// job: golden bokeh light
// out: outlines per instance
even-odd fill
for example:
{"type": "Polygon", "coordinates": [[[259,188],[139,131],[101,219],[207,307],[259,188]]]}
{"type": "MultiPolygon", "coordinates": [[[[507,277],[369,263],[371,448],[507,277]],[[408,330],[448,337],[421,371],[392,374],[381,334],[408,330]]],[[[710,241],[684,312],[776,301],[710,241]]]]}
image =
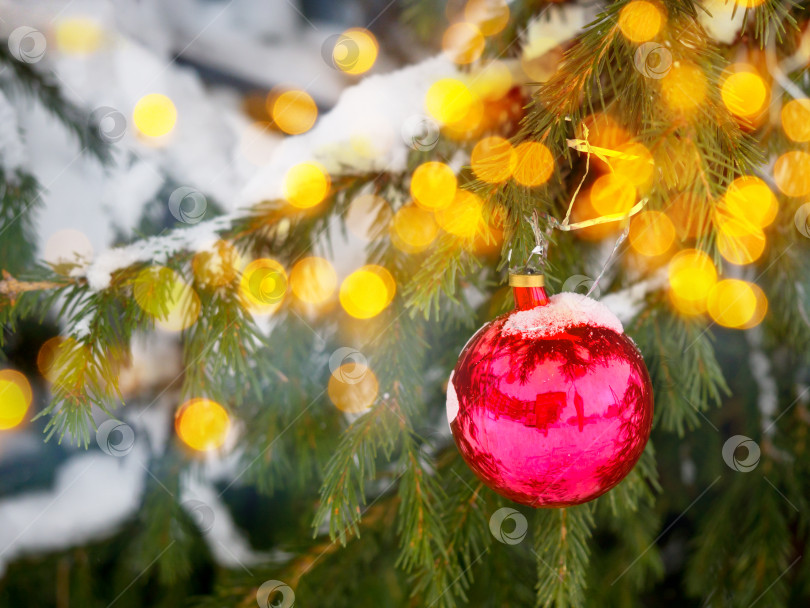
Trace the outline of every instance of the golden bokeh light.
{"type": "Polygon", "coordinates": [[[283,196],[292,206],[303,209],[311,208],[321,203],[328,195],[331,183],[329,176],[325,169],[315,162],[304,162],[295,165],[288,170],[285,176],[283,184],[283,196]]]}
{"type": "Polygon", "coordinates": [[[488,125],[484,122],[487,117],[485,113],[488,108],[494,107],[494,104],[490,104],[485,109],[485,104],[479,99],[475,97],[467,113],[458,121],[443,126],[442,133],[447,137],[459,141],[471,140],[480,137],[484,128],[488,125]]]}
{"type": "Polygon", "coordinates": [[[235,247],[226,241],[220,239],[215,242],[211,248],[197,252],[192,259],[192,270],[197,281],[207,287],[220,287],[230,284],[237,278],[242,262],[239,254],[235,247]]]}
{"type": "Polygon", "coordinates": [[[220,448],[225,442],[231,423],[228,413],[219,403],[205,398],[193,398],[182,405],[178,410],[175,417],[175,427],[178,437],[189,447],[197,451],[208,451],[220,448]]]}
{"type": "Polygon", "coordinates": [[[491,255],[499,252],[503,243],[504,235],[504,221],[508,214],[504,206],[498,203],[490,212],[488,218],[483,217],[484,210],[482,207],[482,215],[481,230],[476,230],[473,246],[477,253],[485,255],[491,255]]]}
{"type": "Polygon", "coordinates": [[[400,208],[394,216],[391,226],[392,235],[395,246],[408,253],[414,253],[424,250],[434,241],[438,233],[439,228],[432,213],[412,204],[408,204],[400,208]]]}
{"type": "Polygon", "coordinates": [[[555,162],[551,152],[543,143],[527,141],[519,144],[516,148],[517,161],[513,173],[514,180],[523,186],[532,187],[538,186],[547,182],[553,174],[555,162]]]}
{"type": "Polygon", "coordinates": [[[632,182],[624,176],[617,173],[608,173],[597,178],[594,182],[591,189],[591,203],[596,211],[602,216],[629,212],[635,203],[637,192],[632,182]]]}
{"type": "Polygon", "coordinates": [[[721,95],[724,104],[733,115],[745,118],[751,117],[759,113],[766,105],[769,95],[768,88],[765,82],[752,66],[738,65],[732,67],[734,71],[726,76],[721,85],[721,95]]]}
{"type": "Polygon", "coordinates": [[[491,102],[496,101],[504,97],[513,86],[513,77],[509,68],[503,61],[497,60],[493,60],[488,62],[475,71],[469,83],[469,89],[475,97],[482,100],[491,102]]]}
{"type": "Polygon", "coordinates": [[[60,336],[56,336],[47,340],[40,348],[37,355],[37,367],[43,377],[48,381],[52,383],[59,377],[59,368],[55,365],[60,347],[65,343],[65,338],[60,336]]]}
{"type": "Polygon", "coordinates": [[[350,204],[346,212],[345,221],[346,226],[354,235],[366,241],[370,241],[382,234],[382,230],[388,225],[393,216],[393,211],[385,199],[377,195],[368,193],[356,196],[350,204]]]}
{"type": "Polygon", "coordinates": [[[372,406],[378,395],[379,385],[376,376],[368,366],[354,362],[342,365],[330,375],[327,390],[330,399],[335,406],[343,412],[355,414],[364,412],[372,406]]]}
{"type": "MultiPolygon", "coordinates": [[[[577,223],[599,218],[602,215],[593,207],[592,200],[592,188],[587,188],[580,192],[573,207],[571,217],[572,222],[577,223]]],[[[574,235],[578,238],[588,241],[599,241],[614,233],[618,230],[619,222],[609,222],[607,223],[597,224],[574,231],[574,235]]]]}
{"type": "Polygon", "coordinates": [[[781,111],[781,121],[783,129],[788,138],[797,142],[806,142],[810,141],[810,99],[806,98],[794,99],[785,104],[781,111]]]}
{"type": "Polygon", "coordinates": [[[394,278],[386,268],[375,265],[367,265],[350,274],[343,282],[340,287],[339,298],[342,306],[349,315],[358,319],[368,319],[378,315],[391,303],[396,292],[396,284],[394,278]]]}
{"type": "Polygon", "coordinates": [[[757,325],[764,317],[767,311],[767,299],[764,293],[757,285],[739,279],[725,279],[716,283],[712,288],[709,294],[707,304],[708,311],[713,320],[721,326],[732,328],[748,328],[757,325]]]}
{"type": "Polygon", "coordinates": [[[632,218],[629,231],[629,239],[633,248],[641,254],[649,257],[660,255],[668,251],[675,239],[675,228],[670,218],[664,213],[657,211],[643,211],[632,218]]]}
{"type": "Polygon", "coordinates": [[[181,331],[191,326],[197,319],[200,313],[201,303],[198,295],[183,279],[180,275],[170,268],[158,266],[150,266],[140,270],[133,283],[133,295],[140,308],[154,319],[156,326],[167,331],[181,331]]]}
{"type": "Polygon", "coordinates": [[[633,0],[624,6],[620,13],[618,22],[619,28],[624,36],[632,42],[645,42],[654,38],[661,29],[664,18],[660,10],[655,4],[642,0],[633,0]]]}
{"type": "Polygon", "coordinates": [[[673,65],[669,73],[660,81],[662,94],[665,103],[672,109],[687,112],[694,110],[702,104],[706,97],[708,86],[706,77],[700,67],[690,62],[681,62],[677,65],[673,65]]]}
{"type": "Polygon", "coordinates": [[[723,225],[725,218],[733,218],[760,228],[764,228],[772,223],[778,214],[778,202],[770,188],[763,180],[754,176],[743,176],[735,179],[729,186],[722,200],[718,206],[718,224],[723,225]]]}
{"type": "Polygon", "coordinates": [[[501,32],[509,21],[510,10],[506,0],[468,0],[464,9],[464,17],[468,22],[476,24],[484,36],[491,36],[501,32]]]}
{"type": "Polygon", "coordinates": [[[483,203],[477,195],[467,190],[459,189],[451,205],[446,208],[436,212],[436,220],[440,227],[449,233],[462,238],[470,238],[475,236],[483,221],[482,211],[483,203]]]}
{"type": "Polygon", "coordinates": [[[670,288],[669,292],[673,303],[682,313],[692,315],[706,312],[706,300],[717,279],[717,271],[710,257],[704,252],[694,249],[687,249],[676,254],[669,263],[668,270],[670,288]]]}
{"type": "Polygon", "coordinates": [[[810,154],[803,151],[794,150],[785,153],[776,160],[773,170],[774,180],[778,188],[786,195],[792,197],[798,197],[810,194],[810,154]]]}
{"type": "Polygon", "coordinates": [[[672,221],[678,234],[681,239],[702,237],[706,232],[710,223],[708,207],[701,198],[690,192],[685,192],[675,195],[666,211],[672,221]]]}
{"type": "Polygon", "coordinates": [[[414,170],[411,180],[410,191],[415,203],[424,208],[430,210],[440,209],[448,206],[452,202],[457,190],[457,179],[455,174],[449,166],[441,162],[431,161],[420,165],[414,170]]]}
{"type": "Polygon", "coordinates": [[[177,121],[177,110],[171,99],[161,94],[153,93],[143,96],[136,104],[133,111],[133,123],[140,133],[149,137],[156,138],[164,136],[173,130],[177,121]]]}
{"type": "Polygon", "coordinates": [[[94,249],[88,237],[80,231],[70,228],[65,228],[56,231],[47,238],[42,257],[46,262],[53,265],[70,264],[77,264],[82,265],[92,260],[94,256],[94,249]]]}
{"type": "Polygon", "coordinates": [[[502,183],[509,179],[513,172],[517,163],[517,153],[508,140],[498,136],[491,136],[481,139],[474,147],[471,154],[471,166],[478,179],[490,183],[502,183]]]}
{"type": "Polygon", "coordinates": [[[371,69],[376,61],[378,55],[379,47],[376,37],[368,30],[363,28],[350,28],[342,33],[337,39],[331,54],[332,64],[345,73],[353,75],[360,75],[371,69]]]}
{"type": "Polygon", "coordinates": [[[425,105],[428,112],[433,118],[446,125],[453,125],[469,121],[471,115],[476,113],[476,107],[481,105],[480,101],[467,85],[457,79],[451,78],[445,78],[433,83],[428,90],[425,99],[425,105]]]}
{"type": "Polygon", "coordinates": [[[256,314],[270,314],[279,308],[287,292],[288,283],[287,276],[283,267],[278,261],[268,258],[262,258],[250,262],[244,269],[240,282],[240,294],[246,307],[256,314]]]}
{"type": "Polygon", "coordinates": [[[445,53],[457,64],[465,65],[476,61],[481,55],[485,46],[485,40],[483,35],[477,26],[471,23],[465,22],[459,22],[449,26],[445,32],[442,39],[442,47],[445,53]]]}
{"type": "Polygon", "coordinates": [[[654,171],[654,161],[652,155],[645,145],[639,142],[628,142],[618,146],[616,150],[626,156],[610,158],[609,160],[614,172],[619,175],[627,179],[639,189],[651,183],[654,171]]]}
{"type": "Polygon", "coordinates": [[[272,103],[270,109],[270,114],[277,127],[285,133],[293,135],[304,133],[314,125],[318,115],[318,109],[312,97],[304,91],[298,90],[290,90],[271,97],[272,103]]]}
{"type": "Polygon", "coordinates": [[[56,25],[55,31],[57,46],[62,53],[80,55],[90,54],[98,50],[104,39],[104,31],[98,21],[89,17],[72,17],[60,20],[56,25]]]}
{"type": "Polygon", "coordinates": [[[763,231],[755,226],[746,225],[734,220],[722,224],[719,228],[717,236],[717,247],[723,258],[734,264],[741,265],[749,264],[757,260],[765,250],[766,238],[763,231]]]}
{"type": "Polygon", "coordinates": [[[6,430],[16,427],[23,421],[32,401],[32,391],[29,382],[25,375],[15,370],[5,369],[0,371],[0,430],[6,430]]]}
{"type": "Polygon", "coordinates": [[[75,383],[77,376],[86,365],[90,364],[92,357],[89,345],[71,336],[65,337],[57,336],[50,339],[44,343],[37,354],[37,368],[45,379],[56,386],[62,382],[75,383]]]}
{"type": "Polygon", "coordinates": [[[753,8],[758,6],[762,4],[765,0],[733,0],[737,5],[743,8],[753,8]]]}
{"type": "Polygon", "coordinates": [[[298,299],[308,304],[317,305],[323,304],[332,297],[337,286],[337,275],[331,263],[326,259],[312,256],[301,259],[291,269],[289,281],[291,290],[298,299]]]}
{"type": "Polygon", "coordinates": [[[162,330],[170,332],[180,332],[194,324],[199,316],[201,309],[201,302],[198,295],[195,290],[183,282],[183,283],[174,283],[170,297],[170,308],[167,315],[155,317],[155,325],[162,330]]]}

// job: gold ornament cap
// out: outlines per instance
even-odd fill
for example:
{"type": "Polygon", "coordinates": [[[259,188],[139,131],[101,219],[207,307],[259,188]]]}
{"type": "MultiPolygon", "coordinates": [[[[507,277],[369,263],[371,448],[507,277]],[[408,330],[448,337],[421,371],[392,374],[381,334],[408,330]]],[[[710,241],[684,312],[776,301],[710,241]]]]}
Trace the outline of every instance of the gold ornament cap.
{"type": "Polygon", "coordinates": [[[545,283],[544,276],[543,274],[515,274],[509,273],[509,286],[514,287],[525,287],[529,288],[534,287],[544,287],[545,283]]]}

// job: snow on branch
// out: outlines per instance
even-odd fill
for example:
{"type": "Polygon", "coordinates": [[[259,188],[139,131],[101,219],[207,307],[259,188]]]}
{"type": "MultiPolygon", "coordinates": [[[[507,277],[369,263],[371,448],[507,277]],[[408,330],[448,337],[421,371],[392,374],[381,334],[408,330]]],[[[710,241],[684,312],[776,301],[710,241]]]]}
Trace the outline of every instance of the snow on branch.
{"type": "Polygon", "coordinates": [[[406,168],[407,155],[413,142],[408,127],[422,119],[427,124],[433,123],[438,132],[438,124],[425,115],[424,100],[429,87],[439,79],[458,75],[457,69],[447,57],[438,56],[384,75],[370,76],[358,84],[345,90],[332,110],[323,116],[312,130],[302,135],[288,138],[278,146],[271,160],[244,188],[245,203],[282,197],[282,181],[288,169],[298,163],[308,161],[317,161],[332,175],[350,174],[357,172],[403,172],[406,168]]]}
{"type": "MultiPolygon", "coordinates": [[[[372,76],[344,91],[335,107],[321,118],[312,130],[302,135],[287,138],[277,148],[272,158],[243,189],[238,206],[248,207],[261,201],[283,198],[283,179],[290,168],[299,162],[319,162],[333,176],[365,172],[401,172],[405,170],[409,147],[413,143],[407,131],[403,134],[403,125],[412,125],[413,119],[431,121],[424,113],[423,105],[427,90],[436,80],[458,74],[454,65],[444,57],[434,57],[423,62],[385,75],[372,76]]],[[[126,247],[114,248],[99,254],[91,264],[74,272],[74,277],[86,277],[90,288],[96,291],[108,288],[112,273],[140,262],[161,262],[182,251],[196,251],[210,246],[241,214],[236,212],[161,236],[144,239],[126,247]]]]}

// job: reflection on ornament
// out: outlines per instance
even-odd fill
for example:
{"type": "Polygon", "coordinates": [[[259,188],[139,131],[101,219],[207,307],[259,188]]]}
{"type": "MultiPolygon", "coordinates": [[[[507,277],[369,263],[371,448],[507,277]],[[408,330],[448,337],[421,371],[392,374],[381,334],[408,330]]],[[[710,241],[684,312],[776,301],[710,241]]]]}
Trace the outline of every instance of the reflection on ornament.
{"type": "Polygon", "coordinates": [[[563,293],[548,299],[542,286],[536,284],[538,275],[510,277],[518,309],[483,326],[463,349],[448,386],[447,413],[454,439],[465,461],[490,488],[508,498],[533,507],[565,507],[589,501],[613,488],[629,473],[641,455],[651,430],[653,406],[652,387],[643,359],[632,341],[624,335],[620,321],[603,305],[579,294],[563,293]]]}

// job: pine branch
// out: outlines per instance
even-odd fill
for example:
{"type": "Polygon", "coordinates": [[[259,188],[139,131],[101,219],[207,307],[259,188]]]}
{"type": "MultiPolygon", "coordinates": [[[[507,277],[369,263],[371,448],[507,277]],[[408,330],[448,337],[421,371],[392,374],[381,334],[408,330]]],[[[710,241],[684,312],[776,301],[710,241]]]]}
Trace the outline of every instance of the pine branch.
{"type": "Polygon", "coordinates": [[[414,573],[415,584],[412,590],[413,597],[419,595],[427,606],[439,608],[453,608],[456,604],[455,597],[458,592],[457,584],[463,574],[456,556],[447,551],[447,534],[442,516],[443,504],[446,498],[435,476],[426,470],[418,456],[416,445],[412,438],[406,438],[403,450],[403,465],[406,471],[400,483],[399,494],[401,501],[398,519],[401,551],[396,564],[408,573],[414,573]]]}
{"type": "Polygon", "coordinates": [[[647,300],[647,309],[636,322],[638,329],[632,332],[647,357],[647,362],[656,390],[656,418],[665,430],[676,431],[681,437],[686,427],[694,428],[701,423],[701,414],[713,403],[719,406],[722,394],[728,394],[729,390],[715,355],[711,335],[701,322],[673,315],[659,297],[647,300]]]}
{"type": "Polygon", "coordinates": [[[536,606],[540,608],[578,606],[583,604],[590,550],[588,544],[594,525],[594,519],[591,505],[586,504],[581,506],[559,509],[539,509],[534,519],[534,552],[537,559],[537,567],[538,581],[536,587],[537,595],[536,606]]]}
{"type": "Polygon", "coordinates": [[[376,478],[377,458],[380,451],[387,461],[393,452],[400,420],[387,402],[379,401],[372,409],[352,424],[344,433],[334,455],[325,468],[323,484],[321,490],[321,500],[312,525],[316,528],[328,521],[330,538],[337,539],[344,545],[352,535],[359,535],[358,523],[362,516],[362,506],[365,502],[365,486],[367,481],[376,478]]]}
{"type": "Polygon", "coordinates": [[[34,222],[35,213],[41,206],[41,187],[35,177],[19,170],[13,175],[8,175],[0,167],[0,240],[0,260],[3,260],[3,270],[18,274],[34,264],[36,233],[34,222]]]}

